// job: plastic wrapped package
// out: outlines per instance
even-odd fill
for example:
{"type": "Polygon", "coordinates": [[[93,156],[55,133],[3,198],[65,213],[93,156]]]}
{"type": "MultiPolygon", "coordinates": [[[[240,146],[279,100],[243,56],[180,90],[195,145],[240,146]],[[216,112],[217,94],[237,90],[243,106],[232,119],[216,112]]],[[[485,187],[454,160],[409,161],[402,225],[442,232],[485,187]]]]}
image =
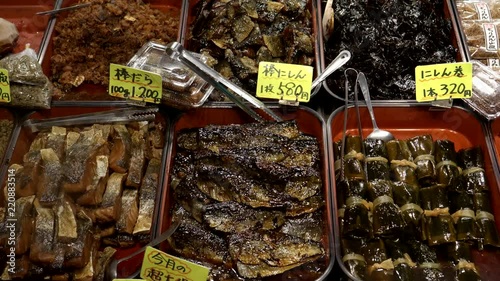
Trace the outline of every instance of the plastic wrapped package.
{"type": "Polygon", "coordinates": [[[473,96],[464,100],[467,104],[486,118],[490,120],[500,117],[500,74],[489,68],[483,64],[477,61],[472,61],[473,69],[473,96]]]}
{"type": "Polygon", "coordinates": [[[500,46],[500,34],[499,36],[500,21],[487,22],[481,21],[471,21],[463,20],[462,25],[463,31],[465,35],[471,58],[475,59],[494,58],[500,58],[499,52],[500,46]]]}
{"type": "Polygon", "coordinates": [[[19,53],[8,56],[0,61],[0,68],[6,69],[8,71],[9,75],[11,98],[11,102],[4,105],[8,106],[35,109],[50,109],[53,91],[53,86],[49,79],[45,76],[39,63],[38,62],[36,52],[28,46],[25,50],[19,53]]]}
{"type": "Polygon", "coordinates": [[[479,20],[490,21],[496,19],[500,19],[500,3],[493,1],[490,2],[486,1],[478,1],[476,2],[464,1],[462,2],[457,2],[456,4],[457,10],[461,20],[479,20]]]}

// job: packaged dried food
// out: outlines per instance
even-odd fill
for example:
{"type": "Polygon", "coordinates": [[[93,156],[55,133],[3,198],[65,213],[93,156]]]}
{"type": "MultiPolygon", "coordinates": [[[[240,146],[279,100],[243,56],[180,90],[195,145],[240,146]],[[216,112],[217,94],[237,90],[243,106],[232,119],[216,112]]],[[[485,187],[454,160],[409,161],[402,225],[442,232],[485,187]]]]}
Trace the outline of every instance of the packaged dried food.
{"type": "Polygon", "coordinates": [[[10,55],[0,61],[0,68],[4,68],[8,71],[9,75],[11,95],[11,102],[4,105],[8,106],[35,109],[50,109],[53,91],[53,87],[52,84],[43,72],[41,67],[38,61],[36,53],[29,46],[22,52],[10,55]]]}
{"type": "Polygon", "coordinates": [[[472,97],[462,100],[467,104],[486,118],[490,120],[500,117],[500,74],[478,61],[472,60],[473,70],[473,93],[472,97]]]}
{"type": "Polygon", "coordinates": [[[7,52],[12,51],[18,39],[19,35],[18,31],[15,25],[12,23],[2,18],[0,18],[0,55],[7,52]]]}
{"type": "Polygon", "coordinates": [[[477,59],[492,58],[499,59],[500,40],[499,35],[500,21],[489,22],[475,21],[462,21],[462,27],[465,37],[465,42],[468,47],[470,56],[473,59],[477,59]]]}
{"type": "Polygon", "coordinates": [[[493,1],[458,1],[455,3],[457,10],[458,14],[461,20],[474,20],[489,21],[497,19],[500,19],[500,3],[493,1]]]}

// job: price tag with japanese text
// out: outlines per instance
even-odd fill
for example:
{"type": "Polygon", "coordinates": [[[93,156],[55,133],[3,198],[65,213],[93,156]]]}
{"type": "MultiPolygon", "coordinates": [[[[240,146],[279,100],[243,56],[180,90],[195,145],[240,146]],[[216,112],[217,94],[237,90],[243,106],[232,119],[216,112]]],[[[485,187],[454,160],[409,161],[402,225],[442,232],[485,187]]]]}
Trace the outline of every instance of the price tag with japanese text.
{"type": "Polygon", "coordinates": [[[141,270],[140,277],[146,280],[151,281],[192,281],[207,280],[208,278],[210,269],[206,267],[172,256],[149,246],[146,249],[141,270]]]}
{"type": "Polygon", "coordinates": [[[117,64],[110,64],[109,86],[108,90],[110,95],[113,96],[128,99],[143,101],[153,103],[160,103],[162,95],[162,79],[160,75],[153,73],[117,64]]]}
{"type": "Polygon", "coordinates": [[[470,98],[472,95],[472,63],[462,62],[460,63],[451,63],[428,65],[419,66],[415,67],[416,97],[417,102],[425,102],[439,100],[444,100],[460,98],[470,98]]]}
{"type": "Polygon", "coordinates": [[[10,84],[9,80],[8,71],[4,69],[0,69],[0,103],[10,103],[11,101],[10,88],[10,84]]]}
{"type": "Polygon", "coordinates": [[[140,281],[145,279],[113,279],[113,281],[140,281]]]}
{"type": "Polygon", "coordinates": [[[256,96],[261,98],[280,99],[302,102],[308,102],[310,99],[313,76],[313,67],[309,66],[270,62],[260,62],[259,64],[256,96]]]}

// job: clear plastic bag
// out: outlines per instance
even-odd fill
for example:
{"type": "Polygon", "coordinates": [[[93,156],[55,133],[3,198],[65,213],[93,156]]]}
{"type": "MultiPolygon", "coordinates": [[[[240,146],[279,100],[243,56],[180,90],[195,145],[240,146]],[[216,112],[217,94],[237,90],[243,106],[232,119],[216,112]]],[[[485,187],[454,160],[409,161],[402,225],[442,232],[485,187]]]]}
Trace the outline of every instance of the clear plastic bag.
{"type": "Polygon", "coordinates": [[[496,58],[500,58],[500,52],[499,54],[500,46],[500,21],[489,22],[475,21],[463,21],[462,24],[470,54],[473,59],[496,58]]]}
{"type": "Polygon", "coordinates": [[[46,76],[45,76],[39,63],[35,51],[29,47],[29,44],[26,49],[19,53],[10,55],[1,60],[0,61],[0,68],[6,69],[8,71],[9,75],[11,98],[11,102],[4,105],[8,106],[35,109],[50,109],[51,102],[54,89],[52,84],[46,76]]]}
{"type": "Polygon", "coordinates": [[[456,4],[457,10],[461,20],[478,20],[489,21],[493,20],[500,19],[500,3],[493,1],[464,1],[462,2],[457,2],[456,4]]]}

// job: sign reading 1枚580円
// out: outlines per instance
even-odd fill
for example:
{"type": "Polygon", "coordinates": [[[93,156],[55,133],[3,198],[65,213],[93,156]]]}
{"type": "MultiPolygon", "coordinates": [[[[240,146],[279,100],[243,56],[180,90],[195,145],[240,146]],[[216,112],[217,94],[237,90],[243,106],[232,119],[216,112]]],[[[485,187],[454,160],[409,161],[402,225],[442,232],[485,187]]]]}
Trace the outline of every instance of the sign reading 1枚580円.
{"type": "Polygon", "coordinates": [[[108,91],[111,96],[148,102],[153,103],[160,103],[162,95],[162,79],[160,75],[153,73],[117,64],[110,64],[109,87],[108,91]]]}
{"type": "Polygon", "coordinates": [[[427,65],[418,66],[415,68],[416,96],[417,101],[422,102],[440,100],[445,100],[459,98],[470,98],[472,95],[472,63],[462,62],[460,63],[450,63],[427,65]]]}

